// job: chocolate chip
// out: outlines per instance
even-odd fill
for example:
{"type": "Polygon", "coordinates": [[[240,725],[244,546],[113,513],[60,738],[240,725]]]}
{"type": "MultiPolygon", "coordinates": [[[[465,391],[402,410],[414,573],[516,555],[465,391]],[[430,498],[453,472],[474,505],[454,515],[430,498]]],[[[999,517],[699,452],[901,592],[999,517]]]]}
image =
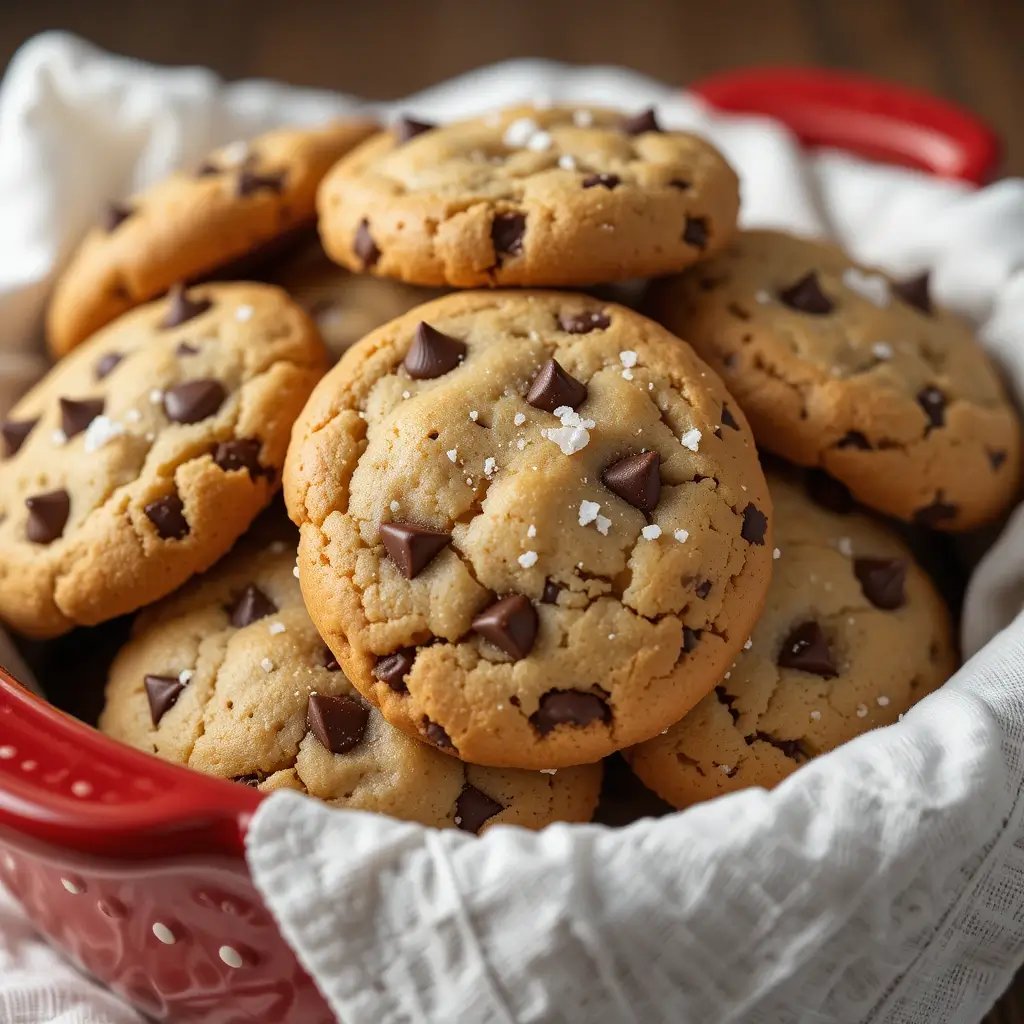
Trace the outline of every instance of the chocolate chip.
{"type": "Polygon", "coordinates": [[[655,452],[644,452],[623,457],[609,466],[603,472],[601,478],[603,485],[635,508],[647,514],[652,513],[657,504],[660,496],[660,455],[655,452]]]}
{"type": "Polygon", "coordinates": [[[526,399],[529,404],[546,412],[553,413],[555,409],[566,406],[576,410],[587,398],[587,386],[570,375],[555,359],[549,359],[543,364],[531,383],[526,399]]]}
{"type": "Polygon", "coordinates": [[[180,681],[179,677],[154,675],[146,674],[143,679],[151,713],[152,726],[157,726],[164,715],[175,705],[186,685],[180,681]]]}
{"type": "Polygon", "coordinates": [[[466,345],[462,341],[441,332],[425,322],[420,322],[415,331],[413,342],[402,364],[411,378],[420,380],[437,378],[455,369],[465,358],[467,351],[466,345]]]}
{"type": "Polygon", "coordinates": [[[544,604],[557,604],[558,594],[565,588],[550,579],[546,579],[541,600],[544,604]]]}
{"type": "Polygon", "coordinates": [[[390,558],[405,578],[410,580],[416,577],[442,549],[451,542],[451,534],[409,523],[382,523],[379,528],[380,538],[390,558]]]}
{"type": "Polygon", "coordinates": [[[528,656],[534,645],[538,629],[538,619],[537,612],[528,598],[523,595],[512,595],[498,600],[473,619],[471,628],[516,661],[528,656]]]}
{"type": "Polygon", "coordinates": [[[59,490],[28,497],[25,502],[29,512],[26,525],[26,536],[29,541],[40,544],[48,544],[59,538],[62,534],[68,518],[70,509],[70,496],[66,490],[59,490]]]}
{"type": "Polygon", "coordinates": [[[861,450],[871,450],[871,444],[865,435],[858,431],[849,431],[837,442],[836,447],[840,449],[844,449],[851,448],[861,450]]]}
{"type": "Polygon", "coordinates": [[[186,357],[198,354],[200,350],[186,341],[182,341],[177,346],[175,350],[175,355],[179,357],[186,357]]]}
{"type": "Polygon", "coordinates": [[[588,176],[582,180],[582,188],[587,189],[599,186],[611,190],[621,183],[621,179],[617,175],[601,173],[597,173],[588,176]]]}
{"type": "Polygon", "coordinates": [[[98,416],[102,414],[105,404],[104,399],[89,399],[78,401],[60,397],[59,402],[61,413],[61,428],[66,438],[70,439],[86,430],[91,422],[98,416]]]}
{"type": "Polygon", "coordinates": [[[846,486],[821,469],[812,469],[807,472],[805,479],[806,490],[810,498],[823,507],[839,514],[846,514],[854,510],[855,502],[850,492],[846,486]]]}
{"type": "Polygon", "coordinates": [[[500,213],[493,218],[491,229],[491,239],[496,254],[499,258],[505,255],[513,256],[520,255],[523,250],[523,243],[526,227],[526,216],[518,213],[500,213]]]}
{"type": "Polygon", "coordinates": [[[931,504],[915,511],[913,515],[913,521],[919,525],[931,528],[939,528],[945,523],[957,517],[959,510],[957,506],[946,502],[942,499],[942,493],[940,490],[931,504]]]}
{"type": "Polygon", "coordinates": [[[721,418],[721,424],[734,430],[738,431],[741,429],[739,424],[735,419],[729,410],[727,404],[723,403],[721,418]]]}
{"type": "Polygon", "coordinates": [[[701,249],[706,248],[709,236],[706,218],[691,217],[687,216],[683,233],[682,238],[688,244],[701,249]]]}
{"type": "Polygon", "coordinates": [[[428,718],[424,717],[421,729],[422,733],[430,743],[441,749],[449,750],[457,753],[456,749],[445,729],[440,725],[432,721],[428,718]]]}
{"type": "Polygon", "coordinates": [[[455,810],[455,823],[459,829],[478,834],[485,822],[505,809],[503,805],[467,783],[464,787],[456,801],[455,810]]]}
{"type": "Polygon", "coordinates": [[[733,707],[736,696],[728,693],[724,685],[720,685],[715,687],[714,691],[718,702],[726,707],[734,724],[738,723],[740,716],[740,712],[733,707]]]}
{"type": "Polygon", "coordinates": [[[261,619],[271,615],[278,611],[276,604],[255,584],[249,583],[226,609],[231,625],[236,628],[244,628],[261,619]]]}
{"type": "Polygon", "coordinates": [[[917,399],[929,420],[929,429],[943,426],[946,403],[945,395],[935,386],[928,386],[918,393],[917,399]]]}
{"type": "Polygon", "coordinates": [[[369,709],[360,701],[349,695],[326,695],[314,693],[310,695],[307,708],[307,726],[322,746],[333,754],[339,755],[347,752],[362,742],[369,715],[369,709]]]}
{"type": "Polygon", "coordinates": [[[101,357],[96,363],[94,369],[94,374],[97,381],[106,378],[116,367],[123,360],[123,356],[117,352],[110,352],[101,357]]]}
{"type": "Polygon", "coordinates": [[[856,558],[853,563],[853,571],[860,583],[864,595],[875,607],[885,610],[895,610],[905,605],[905,582],[907,566],[903,559],[890,559],[856,558]]]}
{"type": "Polygon", "coordinates": [[[698,598],[703,599],[707,598],[712,588],[712,584],[710,580],[702,580],[695,588],[695,593],[698,598]]]}
{"type": "Polygon", "coordinates": [[[286,175],[285,171],[268,174],[261,174],[247,167],[243,167],[239,174],[237,182],[237,196],[242,197],[247,197],[261,190],[271,191],[279,194],[283,191],[286,175]]]}
{"type": "Polygon", "coordinates": [[[827,639],[819,624],[815,622],[805,622],[794,629],[785,640],[778,656],[777,663],[780,667],[799,670],[826,678],[835,677],[838,673],[827,639]]]}
{"type": "Polygon", "coordinates": [[[416,136],[437,127],[434,123],[416,120],[406,116],[402,116],[394,123],[393,130],[396,140],[399,145],[406,143],[416,136]]]}
{"type": "Polygon", "coordinates": [[[31,432],[38,422],[38,418],[19,421],[15,420],[7,420],[0,423],[0,434],[4,442],[5,456],[10,457],[16,454],[20,449],[31,432]]]}
{"type": "Polygon", "coordinates": [[[694,630],[687,626],[683,626],[683,650],[686,654],[692,652],[695,648],[702,635],[702,630],[694,630]]]}
{"type": "Polygon", "coordinates": [[[379,260],[381,253],[370,231],[368,219],[363,218],[359,225],[353,243],[353,247],[356,254],[362,262],[364,270],[374,267],[379,260]]]}
{"type": "Polygon", "coordinates": [[[340,665],[333,651],[326,645],[324,645],[321,654],[322,665],[327,671],[332,672],[340,671],[340,665]]]}
{"type": "Polygon", "coordinates": [[[901,282],[894,282],[891,289],[905,302],[927,315],[932,315],[933,308],[930,296],[930,272],[925,272],[915,277],[901,282]]]}
{"type": "Polygon", "coordinates": [[[822,290],[815,272],[811,271],[791,286],[779,292],[779,299],[786,305],[795,310],[812,315],[826,315],[832,312],[834,308],[834,304],[822,290]]]}
{"type": "Polygon", "coordinates": [[[259,461],[259,457],[262,447],[261,441],[254,439],[235,439],[230,441],[219,443],[215,448],[213,458],[216,465],[226,472],[234,471],[243,469],[248,470],[250,478],[254,480],[265,473],[259,461]]]}
{"type": "Polygon", "coordinates": [[[1007,458],[1007,452],[1003,450],[986,449],[990,464],[993,470],[998,470],[1007,458]]]}
{"type": "Polygon", "coordinates": [[[398,693],[407,693],[408,689],[405,680],[414,663],[417,649],[413,647],[405,647],[391,654],[380,657],[377,661],[373,671],[376,678],[385,683],[394,691],[398,693]]]}
{"type": "Polygon", "coordinates": [[[621,130],[630,136],[634,136],[649,132],[661,132],[662,130],[657,120],[655,110],[651,107],[637,114],[625,116],[620,123],[621,130]]]}
{"type": "Polygon", "coordinates": [[[578,313],[560,313],[558,317],[559,326],[564,331],[571,334],[584,334],[596,330],[603,330],[609,327],[611,322],[610,317],[602,311],[598,312],[591,311],[578,313]]]}
{"type": "Polygon", "coordinates": [[[135,211],[129,206],[115,202],[110,202],[107,206],[103,218],[103,228],[108,233],[114,232],[121,224],[132,216],[135,211]]]}
{"type": "Polygon", "coordinates": [[[160,538],[180,540],[190,533],[190,527],[184,515],[184,507],[181,498],[175,493],[160,498],[150,503],[144,507],[144,512],[153,524],[160,538]]]}
{"type": "Polygon", "coordinates": [[[168,297],[169,304],[167,313],[160,326],[165,329],[174,328],[202,314],[211,308],[213,304],[211,300],[205,298],[191,299],[183,285],[179,283],[173,286],[170,291],[168,297]]]}
{"type": "Polygon", "coordinates": [[[537,710],[530,716],[529,721],[541,736],[545,736],[561,725],[576,727],[584,727],[597,720],[608,725],[612,717],[611,710],[605,701],[596,694],[574,690],[556,690],[549,691],[542,696],[537,710]]]}
{"type": "Polygon", "coordinates": [[[743,509],[743,524],[741,530],[741,537],[749,543],[763,546],[765,533],[767,526],[767,518],[752,502],[743,509]]]}
{"type": "Polygon", "coordinates": [[[214,379],[197,379],[180,384],[166,391],[163,397],[163,405],[167,416],[173,422],[184,424],[196,423],[216,413],[227,395],[222,384],[214,379]]]}

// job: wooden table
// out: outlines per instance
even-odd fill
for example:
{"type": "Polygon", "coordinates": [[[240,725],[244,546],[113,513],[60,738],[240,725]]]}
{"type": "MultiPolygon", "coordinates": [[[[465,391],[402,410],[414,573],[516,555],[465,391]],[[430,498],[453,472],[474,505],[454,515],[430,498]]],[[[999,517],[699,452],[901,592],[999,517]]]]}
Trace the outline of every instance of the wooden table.
{"type": "MultiPolygon", "coordinates": [[[[1024,175],[1024,2],[1020,0],[638,0],[554,0],[490,3],[483,0],[256,0],[6,0],[0,14],[0,68],[24,39],[47,28],[64,28],[86,36],[106,48],[160,63],[206,65],[228,78],[262,76],[376,98],[397,97],[467,69],[514,56],[540,56],[580,63],[618,63],[678,84],[724,69],[751,63],[830,66],[851,69],[932,91],[975,110],[997,129],[1007,143],[1003,172],[1024,175]]],[[[1024,1024],[1024,979],[1020,980],[993,1013],[986,1024],[1024,1024]]]]}

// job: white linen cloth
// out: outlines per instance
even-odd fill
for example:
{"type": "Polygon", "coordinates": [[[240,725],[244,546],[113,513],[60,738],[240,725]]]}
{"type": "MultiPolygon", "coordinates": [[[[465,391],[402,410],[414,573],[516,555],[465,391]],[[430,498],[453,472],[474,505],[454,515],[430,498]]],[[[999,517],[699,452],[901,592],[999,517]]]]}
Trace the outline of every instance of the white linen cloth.
{"type": "MultiPolygon", "coordinates": [[[[668,817],[614,830],[599,826],[553,826],[538,835],[502,826],[478,838],[325,807],[291,792],[264,801],[252,825],[247,853],[254,878],[287,938],[345,1024],[532,1022],[751,1024],[862,1022],[894,1024],[965,1024],[980,1020],[1024,960],[1024,624],[1017,614],[1024,594],[1024,509],[1019,509],[971,580],[963,622],[963,647],[972,658],[954,679],[893,727],[869,734],[804,767],[774,791],[749,790],[668,817]]],[[[158,69],[111,57],[70,36],[48,35],[33,41],[16,57],[0,91],[0,408],[39,371],[39,319],[55,271],[105,203],[224,142],[285,121],[310,122],[368,106],[349,98],[251,82],[225,87],[207,71],[158,69]]],[[[930,266],[938,298],[977,317],[1019,400],[1024,398],[1024,182],[1007,180],[980,191],[832,153],[805,158],[782,128],[762,121],[722,118],[664,85],[615,69],[572,69],[534,60],[484,69],[377,112],[448,118],[519,99],[605,102],[630,109],[656,104],[664,124],[700,130],[721,146],[743,177],[744,223],[835,235],[859,257],[904,273],[930,266]]],[[[133,1018],[83,981],[60,982],[55,963],[0,902],[0,1021],[122,1022],[133,1018]]]]}

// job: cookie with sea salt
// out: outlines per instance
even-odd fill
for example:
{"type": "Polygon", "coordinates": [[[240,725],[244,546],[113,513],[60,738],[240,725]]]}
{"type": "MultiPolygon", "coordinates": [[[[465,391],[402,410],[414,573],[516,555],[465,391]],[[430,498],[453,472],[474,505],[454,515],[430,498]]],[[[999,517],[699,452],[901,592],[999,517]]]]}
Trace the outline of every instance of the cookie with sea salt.
{"type": "Polygon", "coordinates": [[[820,467],[844,484],[866,506],[907,521],[941,530],[967,530],[999,516],[1018,491],[1021,457],[1020,422],[986,353],[966,321],[932,302],[926,277],[898,281],[855,263],[838,247],[767,231],[742,232],[728,250],[693,271],[657,285],[652,303],[655,317],[688,341],[719,372],[749,418],[759,445],[802,465],[820,467]]]}
{"type": "Polygon", "coordinates": [[[494,824],[516,824],[538,829],[555,820],[589,821],[597,803],[602,776],[601,765],[564,768],[552,773],[482,767],[457,761],[391,727],[354,689],[310,621],[294,571],[296,535],[288,523],[276,540],[259,544],[246,540],[226,559],[174,595],[139,615],[132,638],[112,664],[100,727],[105,733],[164,759],[268,791],[291,788],[342,807],[379,812],[433,826],[477,832],[494,824]]]}
{"type": "Polygon", "coordinates": [[[386,325],[349,350],[314,393],[293,433],[285,471],[286,502],[301,531],[299,570],[310,615],[355,686],[397,727],[467,761],[544,769],[589,762],[668,728],[710,690],[743,644],[760,610],[771,572],[771,506],[749,429],[718,378],[688,347],[651,321],[623,307],[568,293],[469,292],[444,297],[386,325]]]}
{"type": "Polygon", "coordinates": [[[775,540],[779,551],[765,609],[743,649],[710,695],[674,727],[625,753],[642,782],[678,808],[750,786],[773,787],[807,761],[871,729],[893,723],[916,702],[942,684],[957,667],[949,614],[929,577],[916,564],[907,548],[890,529],[858,513],[838,514],[818,505],[794,484],[773,476],[768,479],[774,508],[775,540]]]}
{"type": "Polygon", "coordinates": [[[315,194],[322,177],[341,156],[378,129],[373,122],[352,119],[315,128],[290,128],[271,131],[248,142],[236,142],[210,153],[198,167],[181,170],[126,199],[110,202],[97,225],[87,234],[58,281],[48,313],[47,330],[51,352],[61,356],[119,314],[163,294],[177,282],[219,279],[246,279],[262,275],[264,267],[300,241],[315,236],[315,194]]]}
{"type": "Polygon", "coordinates": [[[492,285],[580,286],[677,272],[719,250],[734,232],[739,203],[737,175],[710,143],[692,134],[663,130],[652,111],[630,116],[603,108],[519,107],[440,127],[406,120],[351,152],[323,180],[318,199],[320,233],[329,256],[350,269],[426,285],[468,287],[492,285]]]}
{"type": "Polygon", "coordinates": [[[0,619],[18,631],[38,637],[55,636],[77,625],[92,625],[132,611],[167,594],[226,553],[276,491],[293,422],[325,368],[325,350],[310,319],[277,288],[253,283],[196,286],[130,312],[102,330],[62,361],[17,404],[0,427],[0,619]]]}

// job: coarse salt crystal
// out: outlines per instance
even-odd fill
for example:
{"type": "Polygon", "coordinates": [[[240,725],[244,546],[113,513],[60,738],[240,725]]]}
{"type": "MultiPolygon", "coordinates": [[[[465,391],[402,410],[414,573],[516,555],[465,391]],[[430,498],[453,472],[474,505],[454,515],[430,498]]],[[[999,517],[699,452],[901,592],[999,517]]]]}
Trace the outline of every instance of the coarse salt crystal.
{"type": "Polygon", "coordinates": [[[279,621],[271,622],[268,628],[270,635],[278,635],[286,632],[286,628],[285,624],[279,621]]]}
{"type": "Polygon", "coordinates": [[[518,438],[516,442],[517,449],[520,451],[524,450],[526,444],[526,440],[522,438],[518,438]]]}
{"type": "Polygon", "coordinates": [[[872,345],[872,352],[876,358],[883,360],[891,359],[893,355],[893,349],[887,342],[877,342],[872,345]]]}
{"type": "Polygon", "coordinates": [[[781,550],[777,547],[773,549],[773,559],[778,560],[781,556],[781,550]]]}
{"type": "Polygon", "coordinates": [[[877,697],[876,700],[877,704],[881,707],[885,707],[889,705],[890,700],[887,696],[883,695],[877,697]]]}
{"type": "Polygon", "coordinates": [[[843,272],[842,279],[844,285],[850,290],[864,298],[881,309],[889,305],[890,298],[890,291],[888,282],[883,276],[864,272],[855,267],[850,267],[843,272]]]}
{"type": "Polygon", "coordinates": [[[535,525],[531,524],[528,528],[527,532],[527,536],[531,539],[537,536],[537,531],[535,525]]]}
{"type": "Polygon", "coordinates": [[[732,770],[732,765],[722,764],[718,767],[724,774],[728,776],[732,770]]]}
{"type": "Polygon", "coordinates": [[[456,463],[458,455],[457,447],[446,451],[446,455],[453,464],[456,463]]]}
{"type": "Polygon", "coordinates": [[[489,479],[497,470],[496,460],[492,457],[487,457],[484,462],[484,473],[489,479]]]}
{"type": "Polygon", "coordinates": [[[389,506],[391,513],[397,513],[400,509],[400,503],[396,500],[392,500],[389,506]]]}
{"type": "Polygon", "coordinates": [[[681,441],[682,445],[691,451],[696,452],[698,451],[701,438],[701,432],[698,428],[693,428],[681,437],[681,441]]]}
{"type": "Polygon", "coordinates": [[[846,557],[852,557],[853,553],[853,547],[851,539],[848,537],[842,537],[837,540],[836,546],[839,552],[846,557]]]}
{"type": "Polygon", "coordinates": [[[254,316],[254,308],[250,305],[240,305],[235,312],[235,319],[239,322],[248,322],[254,316]]]}
{"type": "Polygon", "coordinates": [[[559,446],[564,455],[572,455],[586,447],[590,439],[589,429],[596,425],[594,420],[581,418],[570,406],[560,406],[554,410],[554,414],[560,418],[562,426],[558,428],[552,428],[542,431],[542,435],[559,446]]]}
{"type": "Polygon", "coordinates": [[[178,676],[178,681],[183,685],[187,685],[194,675],[194,671],[189,669],[183,669],[178,676]]]}
{"type": "Polygon", "coordinates": [[[558,160],[559,167],[566,170],[572,171],[576,170],[577,166],[575,159],[571,154],[563,154],[558,160]]]}
{"type": "Polygon", "coordinates": [[[820,720],[821,716],[821,712],[818,710],[812,710],[810,713],[811,720],[816,721],[820,720]]]}
{"type": "Polygon", "coordinates": [[[536,551],[528,550],[518,557],[518,563],[524,568],[530,568],[534,566],[538,559],[538,555],[536,551]]]}
{"type": "Polygon", "coordinates": [[[856,714],[858,718],[862,718],[868,716],[868,709],[865,704],[859,704],[856,710],[856,714]]]}
{"type": "Polygon", "coordinates": [[[626,368],[621,371],[622,378],[628,381],[631,381],[635,378],[631,370],[626,368]]]}
{"type": "Polygon", "coordinates": [[[661,527],[656,524],[650,524],[641,529],[641,533],[644,539],[651,541],[658,539],[662,533],[661,527]]]}
{"type": "Polygon", "coordinates": [[[527,142],[526,147],[532,151],[543,152],[551,148],[552,144],[552,136],[547,132],[542,130],[533,134],[527,142]]]}
{"type": "Polygon", "coordinates": [[[478,419],[479,414],[477,410],[472,410],[469,414],[469,418],[475,423],[478,419]]]}
{"type": "Polygon", "coordinates": [[[638,356],[636,352],[631,350],[627,350],[619,352],[619,358],[622,365],[627,368],[631,368],[636,366],[638,361],[638,356]]]}
{"type": "Polygon", "coordinates": [[[601,507],[600,503],[587,500],[583,500],[579,507],[578,519],[579,525],[584,526],[595,521],[601,507]]]}
{"type": "Polygon", "coordinates": [[[272,661],[268,658],[263,658],[260,663],[263,670],[268,673],[274,669],[274,665],[272,661]]]}
{"type": "Polygon", "coordinates": [[[104,446],[110,441],[126,433],[123,425],[112,420],[104,415],[98,415],[90,422],[85,432],[84,447],[86,451],[93,452],[104,446]]]}
{"type": "Polygon", "coordinates": [[[688,530],[682,528],[674,531],[674,537],[679,543],[684,543],[688,540],[689,534],[688,530]]]}
{"type": "Polygon", "coordinates": [[[744,645],[743,650],[749,650],[752,646],[752,638],[748,638],[744,645]]]}
{"type": "Polygon", "coordinates": [[[540,131],[540,126],[531,118],[525,117],[516,119],[507,126],[503,135],[503,143],[510,147],[521,147],[527,145],[533,136],[540,131]]]}
{"type": "Polygon", "coordinates": [[[514,425],[519,426],[526,422],[526,418],[525,414],[521,412],[517,412],[514,417],[514,425]]]}
{"type": "Polygon", "coordinates": [[[611,525],[611,520],[603,515],[598,515],[595,522],[598,532],[607,537],[607,535],[611,525]]]}
{"type": "Polygon", "coordinates": [[[410,398],[411,396],[411,392],[405,389],[402,393],[402,398],[406,400],[410,398]]]}

